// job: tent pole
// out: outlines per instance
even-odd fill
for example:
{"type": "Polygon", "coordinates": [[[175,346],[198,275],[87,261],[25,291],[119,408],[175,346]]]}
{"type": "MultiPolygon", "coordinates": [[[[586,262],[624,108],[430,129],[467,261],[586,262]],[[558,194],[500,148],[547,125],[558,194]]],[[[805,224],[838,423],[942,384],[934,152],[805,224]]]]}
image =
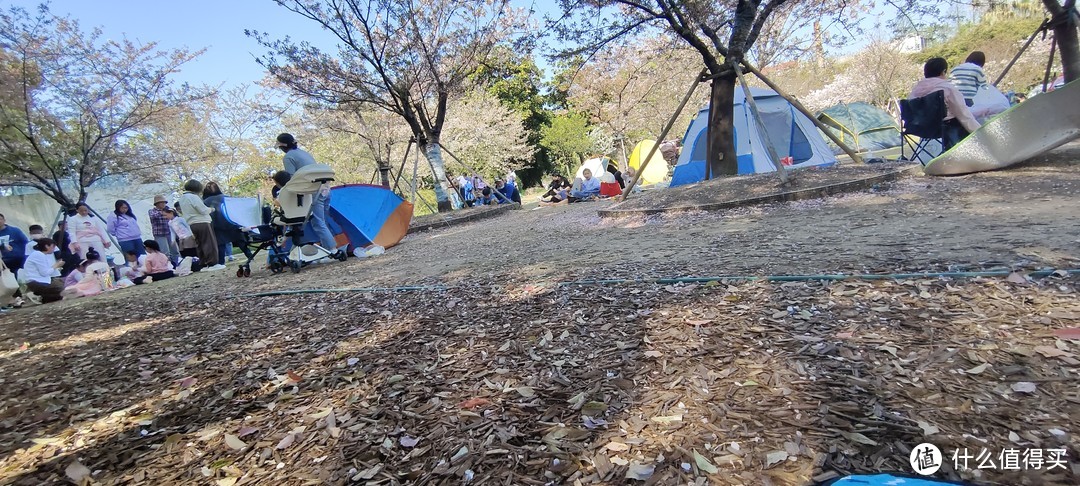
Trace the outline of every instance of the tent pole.
{"type": "Polygon", "coordinates": [[[660,146],[685,107],[688,103],[697,87],[700,83],[707,73],[707,69],[702,69],[691,85],[676,109],[665,125],[658,137],[657,141],[644,159],[641,159],[640,164],[636,171],[634,178],[625,186],[622,193],[617,200],[625,200],[632,189],[636,186],[644,172],[644,170],[653,156],[658,152],[660,146]]]}
{"type": "Polygon", "coordinates": [[[1056,36],[1053,36],[1051,42],[1049,59],[1046,67],[1044,79],[1042,87],[1042,92],[1046,93],[1050,84],[1052,84],[1050,77],[1051,72],[1053,64],[1055,58],[1056,40],[1056,36]]]}
{"type": "Polygon", "coordinates": [[[741,69],[737,63],[734,67],[735,72],[744,92],[744,98],[747,102],[750,108],[758,129],[765,138],[766,146],[770,159],[779,176],[781,181],[781,185],[786,185],[793,182],[782,162],[781,162],[763,121],[749,86],[746,82],[741,69]]]}
{"type": "Polygon", "coordinates": [[[788,95],[778,86],[769,79],[748,61],[744,59],[741,63],[749,71],[762,81],[779,95],[790,102],[795,108],[809,118],[811,122],[848,155],[854,163],[864,163],[861,157],[846,144],[837,137],[822,123],[803,105],[796,99],[788,95]]]}
{"type": "MultiPolygon", "coordinates": [[[[419,152],[419,148],[414,157],[414,162],[412,184],[412,191],[411,198],[415,203],[418,187],[418,174],[419,152]]],[[[412,144],[412,140],[410,140],[410,148],[412,144]]]]}
{"type": "Polygon", "coordinates": [[[1001,82],[1010,70],[1028,48],[1040,32],[1046,31],[1048,21],[1046,19],[1032,34],[1012,59],[1005,67],[996,80],[992,83],[995,87],[1001,82]]]}
{"type": "Polygon", "coordinates": [[[395,181],[393,191],[397,192],[399,185],[400,180],[404,172],[405,165],[407,161],[412,145],[412,140],[410,139],[402,162],[400,166],[399,165],[398,175],[395,181]]]}
{"type": "MultiPolygon", "coordinates": [[[[440,148],[444,151],[468,170],[475,175],[479,173],[462,160],[455,155],[444,146],[440,142],[439,144],[440,148]]],[[[511,204],[515,203],[512,201],[501,192],[492,185],[490,187],[502,200],[506,201],[510,201],[511,204]]]]}

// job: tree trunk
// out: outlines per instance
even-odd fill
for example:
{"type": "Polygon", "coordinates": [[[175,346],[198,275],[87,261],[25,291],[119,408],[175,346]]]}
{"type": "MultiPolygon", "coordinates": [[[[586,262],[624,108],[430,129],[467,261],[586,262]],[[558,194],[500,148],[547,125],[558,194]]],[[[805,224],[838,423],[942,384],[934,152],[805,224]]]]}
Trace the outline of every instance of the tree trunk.
{"type": "Polygon", "coordinates": [[[423,152],[432,170],[434,177],[434,189],[437,201],[437,207],[439,212],[448,212],[452,210],[452,204],[448,197],[448,193],[445,184],[446,179],[445,166],[438,140],[428,140],[425,142],[421,142],[420,148],[423,152]]]}
{"type": "Polygon", "coordinates": [[[712,80],[711,87],[709,110],[709,120],[707,134],[706,178],[713,178],[725,175],[735,175],[739,172],[735,148],[733,120],[734,91],[737,78],[734,70],[729,70],[723,75],[712,80]]]}
{"type": "Polygon", "coordinates": [[[1078,32],[1076,24],[1068,21],[1067,17],[1075,6],[1075,1],[1067,1],[1064,7],[1060,7],[1058,11],[1050,10],[1056,22],[1053,31],[1056,40],[1063,69],[1065,83],[1080,79],[1080,41],[1078,41],[1078,32]]]}
{"type": "Polygon", "coordinates": [[[380,174],[381,185],[387,188],[390,188],[390,173],[391,167],[388,162],[378,162],[378,170],[380,174]]]}

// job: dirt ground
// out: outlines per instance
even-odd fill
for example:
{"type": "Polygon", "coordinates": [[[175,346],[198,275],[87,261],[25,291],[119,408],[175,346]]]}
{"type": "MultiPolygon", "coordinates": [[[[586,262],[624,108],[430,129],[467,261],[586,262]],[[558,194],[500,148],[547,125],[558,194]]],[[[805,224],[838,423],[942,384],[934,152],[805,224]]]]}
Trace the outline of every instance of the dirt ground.
{"type": "Polygon", "coordinates": [[[907,455],[919,442],[935,442],[946,454],[958,448],[1066,450],[1069,462],[1057,470],[1000,471],[944,467],[940,475],[988,484],[1080,484],[1080,417],[1077,277],[1059,276],[1028,281],[1019,272],[1006,279],[690,284],[558,285],[584,279],[738,275],[796,275],[1080,267],[1080,144],[1011,170],[956,178],[910,177],[866,191],[819,200],[624,219],[600,219],[601,202],[511,211],[486,219],[413,234],[381,257],[308,267],[298,274],[273,275],[259,268],[246,280],[225,271],[0,314],[0,483],[210,484],[624,484],[802,484],[856,471],[909,470],[907,455]],[[413,286],[413,290],[250,296],[266,291],[413,286]]]}

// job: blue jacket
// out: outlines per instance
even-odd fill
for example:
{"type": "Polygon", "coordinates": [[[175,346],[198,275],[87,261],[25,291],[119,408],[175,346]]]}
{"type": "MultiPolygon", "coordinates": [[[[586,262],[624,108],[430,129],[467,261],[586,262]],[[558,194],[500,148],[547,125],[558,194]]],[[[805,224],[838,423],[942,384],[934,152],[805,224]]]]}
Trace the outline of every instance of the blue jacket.
{"type": "Polygon", "coordinates": [[[24,258],[26,246],[29,240],[25,234],[18,228],[7,224],[3,229],[0,229],[0,240],[7,236],[8,242],[6,244],[12,248],[9,252],[6,247],[0,246],[0,254],[4,259],[15,258],[24,258]]]}

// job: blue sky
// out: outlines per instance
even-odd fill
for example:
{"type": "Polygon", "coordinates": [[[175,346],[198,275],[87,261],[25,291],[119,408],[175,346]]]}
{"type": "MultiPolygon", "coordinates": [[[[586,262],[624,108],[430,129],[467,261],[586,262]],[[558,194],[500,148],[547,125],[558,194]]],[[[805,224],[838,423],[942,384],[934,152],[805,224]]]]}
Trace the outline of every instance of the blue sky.
{"type": "MultiPolygon", "coordinates": [[[[198,0],[176,1],[148,0],[54,0],[49,3],[51,11],[58,15],[68,15],[78,20],[84,31],[99,26],[107,38],[119,38],[123,36],[143,43],[158,42],[160,47],[167,49],[186,47],[192,50],[206,48],[206,52],[183,68],[175,79],[182,82],[216,86],[223,83],[227,87],[256,82],[263,77],[263,69],[255,62],[255,56],[266,52],[257,42],[243,33],[245,29],[265,31],[275,38],[289,37],[316,42],[325,38],[330,46],[332,39],[314,23],[289,11],[270,0],[198,0]]],[[[21,6],[30,10],[36,7],[41,1],[15,0],[1,3],[3,9],[10,5],[21,6]]],[[[515,6],[527,8],[534,5],[534,0],[516,0],[515,6]]],[[[538,1],[535,5],[554,5],[554,2],[538,1]]]]}

